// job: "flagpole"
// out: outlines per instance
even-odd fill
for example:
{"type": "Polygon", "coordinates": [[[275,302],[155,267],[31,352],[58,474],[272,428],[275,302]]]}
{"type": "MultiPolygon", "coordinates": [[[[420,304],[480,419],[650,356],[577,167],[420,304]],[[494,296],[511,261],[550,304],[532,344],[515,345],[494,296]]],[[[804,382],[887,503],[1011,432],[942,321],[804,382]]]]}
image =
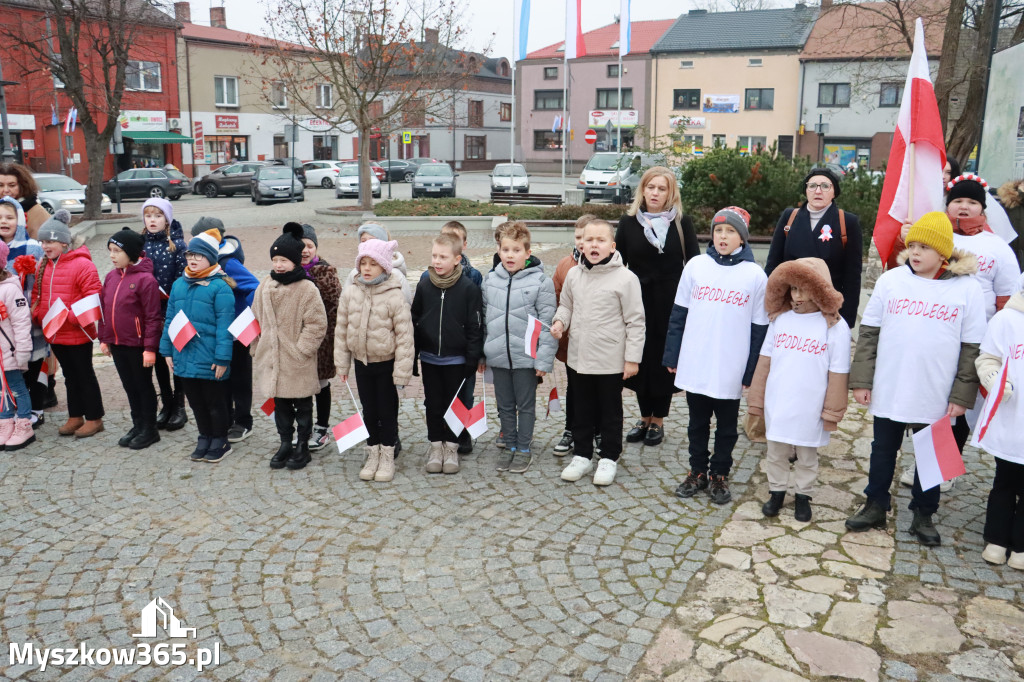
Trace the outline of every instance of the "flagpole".
{"type": "Polygon", "coordinates": [[[564,190],[565,184],[565,169],[567,140],[566,129],[567,100],[569,59],[564,59],[563,76],[563,99],[562,116],[560,122],[562,147],[561,152],[561,185],[564,190]]]}
{"type": "Polygon", "coordinates": [[[910,154],[909,173],[908,209],[907,223],[913,223],[914,219],[914,188],[915,166],[915,143],[911,142],[908,147],[908,153],[910,154]]]}
{"type": "MultiPolygon", "coordinates": [[[[516,93],[515,89],[516,81],[516,59],[518,55],[519,46],[517,43],[513,48],[512,78],[511,81],[512,88],[511,95],[511,115],[509,172],[510,184],[509,190],[511,195],[513,188],[513,170],[512,165],[514,162],[514,142],[516,126],[516,93]]],[[[521,30],[522,26],[519,26],[519,17],[516,16],[516,3],[513,1],[513,36],[519,37],[519,33],[517,29],[521,30]]]]}
{"type": "Polygon", "coordinates": [[[618,109],[616,125],[617,123],[617,139],[616,152],[621,154],[621,141],[622,121],[621,117],[622,105],[622,54],[620,46],[618,61],[618,88],[617,103],[618,109]]]}
{"type": "Polygon", "coordinates": [[[354,394],[349,383],[347,379],[344,382],[349,393],[351,399],[355,406],[357,412],[362,420],[362,413],[360,409],[359,403],[355,400],[354,394]]]}

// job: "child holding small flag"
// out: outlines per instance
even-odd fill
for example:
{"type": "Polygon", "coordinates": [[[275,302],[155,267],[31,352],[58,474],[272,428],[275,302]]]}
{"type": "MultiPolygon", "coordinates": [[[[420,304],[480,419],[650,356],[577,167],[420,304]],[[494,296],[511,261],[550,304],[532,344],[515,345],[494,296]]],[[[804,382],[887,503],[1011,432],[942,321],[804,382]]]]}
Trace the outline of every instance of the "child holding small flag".
{"type": "Polygon", "coordinates": [[[540,378],[552,370],[557,343],[550,334],[541,333],[540,326],[550,326],[557,308],[554,285],[544,272],[541,260],[530,255],[531,234],[524,222],[510,221],[498,227],[500,263],[484,278],[483,295],[485,324],[484,357],[493,374],[495,395],[506,447],[499,455],[496,470],[523,474],[531,465],[533,456],[531,445],[534,431],[537,387],[540,378]]]}
{"type": "Polygon", "coordinates": [[[397,436],[399,401],[396,388],[406,386],[411,379],[414,356],[414,333],[410,308],[399,280],[405,277],[393,265],[392,253],[398,242],[373,239],[360,244],[356,261],[359,274],[353,285],[345,288],[337,307],[332,364],[336,367],[342,381],[347,381],[352,362],[368,435],[365,462],[359,474],[360,480],[386,482],[392,481],[395,471],[394,453],[397,436]]]}
{"type": "Polygon", "coordinates": [[[58,431],[61,436],[89,437],[103,430],[102,418],[104,414],[101,393],[92,362],[93,353],[92,344],[96,334],[93,322],[81,324],[72,308],[79,302],[99,294],[101,286],[97,270],[83,238],[77,236],[73,243],[69,227],[70,214],[62,209],[40,227],[39,238],[45,255],[40,265],[33,294],[32,320],[41,326],[62,369],[65,379],[69,418],[58,431]]]}
{"type": "MultiPolygon", "coordinates": [[[[984,536],[987,545],[982,554],[983,560],[996,565],[1004,563],[1017,570],[1024,570],[1024,432],[1020,429],[1024,421],[1024,401],[1014,389],[1024,384],[1024,294],[1018,290],[991,320],[980,347],[980,354],[975,364],[982,385],[988,393],[988,401],[997,401],[989,408],[988,402],[977,427],[973,444],[995,457],[995,475],[988,499],[984,536]]],[[[1024,282],[1024,278],[1019,278],[1018,288],[1024,282]]]]}
{"type": "MultiPolygon", "coordinates": [[[[976,256],[954,248],[952,223],[944,212],[929,212],[916,221],[907,234],[908,248],[898,258],[899,266],[880,275],[863,315],[850,374],[850,386],[858,403],[869,407],[875,422],[865,506],[845,522],[851,532],[885,527],[891,498],[890,491],[898,452],[908,425],[917,433],[942,419],[955,420],[975,403],[979,383],[974,364],[986,327],[984,295],[973,275],[977,268],[976,256]]],[[[914,516],[909,530],[924,546],[937,546],[942,542],[931,517],[938,509],[940,494],[938,485],[922,491],[919,474],[915,474],[910,507],[914,516]]]]}
{"type": "Polygon", "coordinates": [[[460,262],[462,242],[450,235],[441,234],[433,239],[428,278],[418,282],[411,309],[416,352],[419,358],[423,384],[428,440],[430,444],[426,473],[455,473],[459,471],[457,436],[451,430],[445,420],[445,414],[464,381],[471,381],[482,355],[482,327],[481,290],[463,274],[460,262]]]}
{"type": "Polygon", "coordinates": [[[229,421],[225,396],[225,382],[229,375],[233,339],[228,329],[234,318],[234,280],[226,275],[218,263],[219,231],[212,229],[193,237],[188,244],[185,255],[188,263],[182,277],[175,282],[170,293],[160,345],[160,352],[175,376],[179,378],[196,422],[198,433],[196,447],[190,455],[192,461],[218,462],[232,450],[227,439],[229,421]]]}
{"type": "Polygon", "coordinates": [[[31,317],[28,303],[18,277],[5,269],[9,255],[9,248],[5,242],[0,241],[0,369],[3,375],[0,387],[0,446],[9,451],[18,450],[35,441],[31,419],[31,401],[23,373],[27,366],[32,352],[31,317]]]}
{"type": "Polygon", "coordinates": [[[254,297],[252,310],[261,327],[260,338],[249,345],[254,358],[258,385],[264,396],[274,397],[274,416],[281,444],[270,460],[270,468],[296,470],[304,468],[311,460],[309,445],[313,427],[313,397],[320,389],[317,367],[317,354],[327,330],[326,311],[319,292],[302,267],[303,229],[301,225],[289,221],[270,249],[272,269],[270,276],[261,282],[254,297]],[[296,444],[292,447],[292,434],[297,435],[296,444]]]}
{"type": "Polygon", "coordinates": [[[568,364],[575,369],[575,412],[572,422],[575,456],[561,474],[563,480],[575,482],[591,471],[595,425],[600,424],[601,447],[599,462],[593,478],[594,485],[607,486],[614,481],[622,448],[623,426],[622,390],[624,381],[637,373],[642,358],[646,332],[644,310],[639,278],[622,264],[621,255],[615,250],[614,229],[606,220],[593,219],[583,229],[581,266],[570,269],[561,292],[561,299],[550,332],[557,339],[569,330],[568,364]]]}
{"type": "Polygon", "coordinates": [[[156,423],[156,394],[153,387],[151,369],[157,361],[157,355],[163,324],[159,287],[153,275],[153,263],[143,255],[144,240],[141,235],[126,227],[108,239],[107,246],[114,269],[106,275],[101,296],[103,315],[99,327],[100,348],[103,353],[112,357],[129,402],[132,427],[118,442],[119,446],[136,450],[145,448],[161,440],[156,423]]]}

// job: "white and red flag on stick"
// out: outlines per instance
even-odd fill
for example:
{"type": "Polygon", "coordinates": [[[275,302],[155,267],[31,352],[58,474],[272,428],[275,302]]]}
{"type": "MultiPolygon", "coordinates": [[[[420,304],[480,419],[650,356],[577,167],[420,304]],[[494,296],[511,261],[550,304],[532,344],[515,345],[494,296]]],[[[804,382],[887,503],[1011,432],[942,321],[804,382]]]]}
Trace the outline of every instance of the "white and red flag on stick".
{"type": "Polygon", "coordinates": [[[943,174],[946,158],[943,132],[933,85],[930,76],[922,21],[919,17],[915,23],[915,37],[913,51],[903,93],[897,124],[892,143],[879,207],[873,234],[873,238],[882,261],[891,267],[895,262],[894,247],[902,225],[907,222],[913,222],[928,212],[943,210],[943,174]]]}
{"type": "Polygon", "coordinates": [[[69,311],[62,299],[58,298],[50,307],[43,319],[42,325],[44,336],[51,341],[59,329],[63,326],[69,315],[69,311]]]}
{"type": "Polygon", "coordinates": [[[229,326],[228,330],[239,342],[248,347],[251,343],[261,332],[261,328],[250,307],[247,306],[229,326]]]}
{"type": "Polygon", "coordinates": [[[986,399],[979,416],[975,431],[974,445],[978,446],[984,438],[995,415],[1004,398],[1009,366],[1009,359],[1005,360],[994,385],[994,390],[987,392],[986,399]]]}
{"type": "Polygon", "coordinates": [[[179,310],[172,320],[168,329],[169,335],[175,348],[180,352],[189,342],[194,337],[198,336],[198,333],[183,310],[179,310]]]}
{"type": "Polygon", "coordinates": [[[936,423],[913,434],[913,440],[917,470],[922,490],[927,490],[966,473],[964,465],[952,431],[950,419],[944,415],[936,423]]]}
{"type": "Polygon", "coordinates": [[[49,382],[48,371],[49,367],[48,362],[48,358],[44,358],[41,365],[37,379],[38,383],[48,387],[48,380],[49,382]]]}
{"type": "Polygon", "coordinates": [[[550,392],[547,411],[547,415],[560,413],[562,410],[560,399],[557,391],[557,387],[553,387],[550,392]]]}
{"type": "Polygon", "coordinates": [[[100,297],[98,292],[84,297],[72,303],[71,310],[75,315],[80,326],[84,327],[96,322],[102,318],[102,313],[100,297]]]}
{"type": "Polygon", "coordinates": [[[529,315],[524,338],[525,351],[531,358],[537,358],[537,351],[543,324],[537,317],[529,315]]]}
{"type": "Polygon", "coordinates": [[[343,453],[347,450],[370,437],[361,414],[358,412],[332,428],[332,432],[335,439],[339,453],[343,453]]]}

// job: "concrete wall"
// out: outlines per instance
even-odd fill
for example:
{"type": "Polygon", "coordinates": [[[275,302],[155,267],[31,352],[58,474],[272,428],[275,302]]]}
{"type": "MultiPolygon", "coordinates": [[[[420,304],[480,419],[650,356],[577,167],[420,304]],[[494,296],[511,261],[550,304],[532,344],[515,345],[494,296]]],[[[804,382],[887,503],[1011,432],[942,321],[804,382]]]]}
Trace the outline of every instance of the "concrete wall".
{"type": "Polygon", "coordinates": [[[1008,180],[1024,178],[1024,79],[1021,75],[1021,64],[1024,60],[1024,42],[997,53],[993,58],[990,84],[986,107],[983,134],[981,145],[980,174],[993,186],[997,187],[1008,180]]]}

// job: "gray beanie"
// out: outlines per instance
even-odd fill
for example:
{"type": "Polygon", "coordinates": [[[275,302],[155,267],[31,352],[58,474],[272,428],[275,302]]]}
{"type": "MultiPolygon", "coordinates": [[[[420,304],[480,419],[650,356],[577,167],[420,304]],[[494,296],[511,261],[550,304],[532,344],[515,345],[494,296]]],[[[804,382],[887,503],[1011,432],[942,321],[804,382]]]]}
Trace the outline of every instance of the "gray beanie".
{"type": "Polygon", "coordinates": [[[314,244],[314,245],[318,246],[318,241],[315,229],[310,225],[305,223],[301,225],[303,232],[302,238],[311,240],[314,244]]]}
{"type": "Polygon", "coordinates": [[[196,236],[211,229],[216,229],[220,233],[222,242],[225,231],[223,222],[219,218],[213,217],[207,217],[203,216],[193,226],[191,229],[191,235],[196,236]]]}
{"type": "Polygon", "coordinates": [[[37,237],[38,241],[53,241],[68,245],[71,243],[72,239],[69,227],[70,217],[70,213],[64,209],[60,209],[42,225],[39,229],[37,237]]]}
{"type": "Polygon", "coordinates": [[[389,241],[389,236],[386,228],[378,223],[369,222],[358,228],[357,236],[361,238],[364,233],[370,234],[373,238],[385,241],[389,241]]]}
{"type": "Polygon", "coordinates": [[[711,222],[712,232],[716,224],[727,224],[735,229],[741,238],[744,244],[749,243],[749,223],[750,217],[748,212],[743,208],[736,206],[730,206],[717,211],[711,222]]]}

